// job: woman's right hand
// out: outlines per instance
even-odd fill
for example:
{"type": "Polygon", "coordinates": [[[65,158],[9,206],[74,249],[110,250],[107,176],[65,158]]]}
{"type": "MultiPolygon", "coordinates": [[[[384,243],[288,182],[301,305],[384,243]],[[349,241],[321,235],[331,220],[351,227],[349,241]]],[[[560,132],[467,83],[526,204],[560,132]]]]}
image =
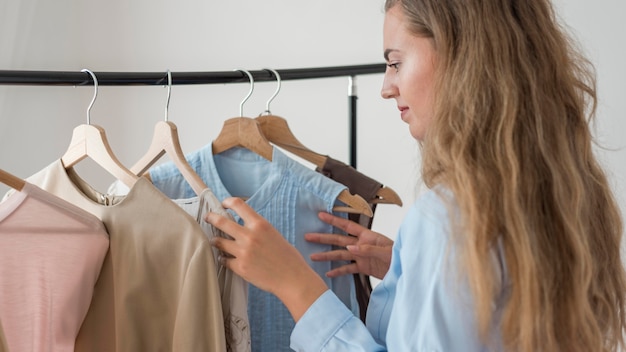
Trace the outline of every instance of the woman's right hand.
{"type": "Polygon", "coordinates": [[[299,319],[315,300],[325,292],[328,288],[322,279],[308,264],[296,248],[287,241],[269,222],[256,212],[240,198],[231,197],[224,200],[222,204],[226,208],[235,211],[243,221],[243,225],[216,213],[208,213],[205,218],[207,222],[231,236],[230,238],[216,237],[211,238],[211,244],[222,252],[219,258],[221,264],[230,269],[247,281],[258,287],[275,295],[285,304],[295,321],[299,319]]]}
{"type": "Polygon", "coordinates": [[[347,219],[335,216],[329,213],[321,212],[318,217],[323,221],[353,236],[336,234],[314,233],[305,234],[305,240],[312,242],[333,245],[346,248],[311,254],[310,258],[314,261],[350,261],[350,263],[334,269],[325,274],[329,277],[335,277],[348,274],[360,273],[372,276],[378,279],[382,279],[390,267],[393,240],[379,233],[372,231],[367,228],[347,219]]]}

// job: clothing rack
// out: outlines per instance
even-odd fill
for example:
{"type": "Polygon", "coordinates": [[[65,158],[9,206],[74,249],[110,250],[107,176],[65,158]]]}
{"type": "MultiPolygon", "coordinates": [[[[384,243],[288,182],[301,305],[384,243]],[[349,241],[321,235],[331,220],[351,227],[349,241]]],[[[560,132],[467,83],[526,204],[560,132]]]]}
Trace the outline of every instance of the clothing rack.
{"type": "MultiPolygon", "coordinates": [[[[276,70],[281,80],[291,80],[314,79],[336,77],[349,77],[348,98],[350,129],[350,165],[356,169],[356,101],[357,97],[355,80],[358,75],[384,73],[386,68],[385,63],[375,64],[310,68],[284,69],[276,70]]],[[[93,85],[93,81],[88,72],[54,71],[0,70],[0,85],[39,85],[62,86],[80,86],[93,85]]],[[[249,82],[248,75],[238,70],[231,71],[181,72],[170,72],[172,85],[242,83],[249,82]]],[[[168,77],[166,72],[94,72],[100,86],[151,85],[167,85],[168,77]]],[[[248,72],[253,76],[254,82],[276,81],[277,78],[271,70],[256,70],[248,72]]]]}

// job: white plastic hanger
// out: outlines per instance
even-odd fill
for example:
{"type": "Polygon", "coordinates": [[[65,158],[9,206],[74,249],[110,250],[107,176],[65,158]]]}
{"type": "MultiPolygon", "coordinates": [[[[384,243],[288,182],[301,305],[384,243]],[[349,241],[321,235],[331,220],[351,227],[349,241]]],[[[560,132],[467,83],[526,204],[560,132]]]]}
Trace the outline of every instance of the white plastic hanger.
{"type": "Polygon", "coordinates": [[[169,105],[171,94],[172,79],[171,72],[167,70],[168,85],[167,86],[167,98],[165,112],[165,120],[158,122],[155,126],[152,141],[146,153],[131,167],[131,171],[136,175],[140,176],[144,175],[149,178],[149,174],[146,174],[149,168],[165,154],[167,153],[182,175],[197,195],[200,195],[203,190],[208,188],[200,177],[187,162],[181,147],[178,132],[176,125],[168,120],[169,116],[169,105]]]}
{"type": "Polygon", "coordinates": [[[104,129],[96,125],[91,125],[90,112],[97,96],[98,88],[97,78],[93,72],[85,68],[81,72],[87,72],[92,77],[94,84],[94,94],[90,104],[87,110],[87,124],[80,125],[75,128],[68,148],[61,158],[62,163],[66,169],[71,168],[82,160],[88,157],[130,188],[134,185],[138,177],[123,165],[114,155],[106,136],[104,129]]]}

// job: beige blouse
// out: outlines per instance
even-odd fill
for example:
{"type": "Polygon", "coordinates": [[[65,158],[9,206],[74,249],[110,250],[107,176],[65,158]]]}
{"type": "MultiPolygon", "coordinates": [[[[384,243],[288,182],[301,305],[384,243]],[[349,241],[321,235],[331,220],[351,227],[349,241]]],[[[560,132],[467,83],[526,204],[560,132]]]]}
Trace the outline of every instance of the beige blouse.
{"type": "Polygon", "coordinates": [[[93,214],[103,222],[110,236],[110,249],[104,261],[89,310],[76,341],[76,351],[102,352],[173,351],[181,352],[194,351],[225,351],[225,336],[217,274],[212,248],[202,230],[194,219],[160,192],[146,179],[140,178],[125,197],[110,196],[99,193],[78,177],[72,169],[65,170],[61,161],[57,160],[27,180],[93,214]]]}

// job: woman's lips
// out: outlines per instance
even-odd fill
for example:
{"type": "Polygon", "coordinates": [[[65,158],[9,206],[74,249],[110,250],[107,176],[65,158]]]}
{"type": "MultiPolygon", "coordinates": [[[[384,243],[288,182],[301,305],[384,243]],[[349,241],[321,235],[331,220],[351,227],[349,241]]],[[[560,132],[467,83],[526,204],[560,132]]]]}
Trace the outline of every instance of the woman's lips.
{"type": "Polygon", "coordinates": [[[400,111],[401,119],[406,122],[406,120],[405,118],[408,113],[408,107],[398,107],[399,111],[400,111]]]}

